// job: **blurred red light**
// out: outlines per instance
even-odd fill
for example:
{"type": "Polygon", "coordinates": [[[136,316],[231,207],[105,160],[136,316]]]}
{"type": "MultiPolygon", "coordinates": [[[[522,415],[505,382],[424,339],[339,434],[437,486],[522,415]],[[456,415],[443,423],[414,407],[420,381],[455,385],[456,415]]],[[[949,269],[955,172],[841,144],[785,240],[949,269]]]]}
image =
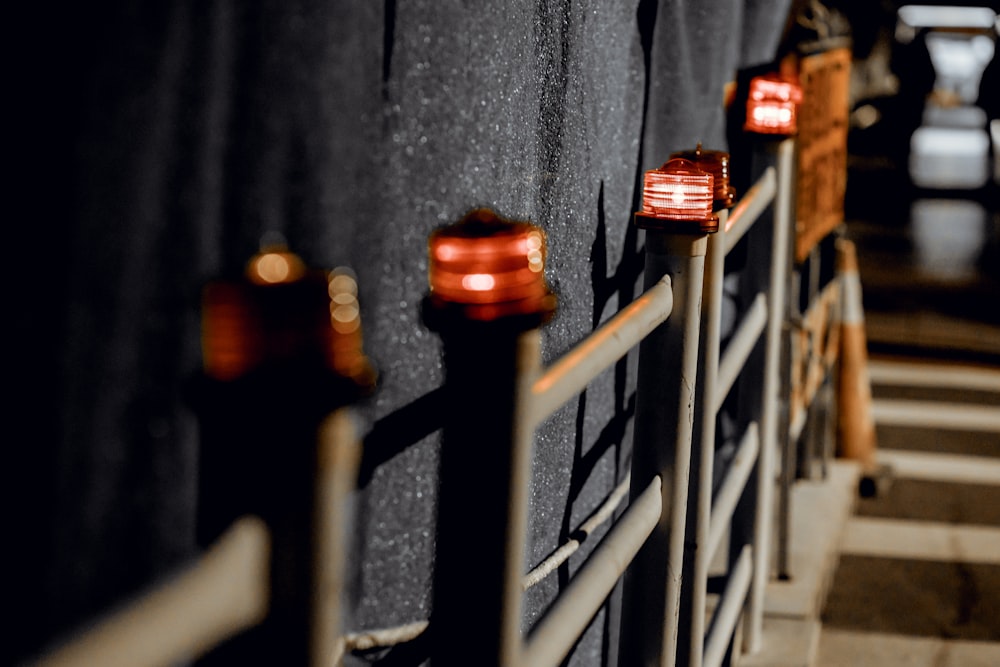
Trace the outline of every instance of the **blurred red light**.
{"type": "Polygon", "coordinates": [[[729,208],[734,204],[736,193],[730,182],[729,169],[730,156],[728,152],[716,150],[704,150],[699,142],[694,150],[675,152],[669,158],[679,158],[691,161],[698,168],[712,174],[714,187],[713,193],[715,207],[722,208],[729,208]]]}
{"type": "Polygon", "coordinates": [[[473,319],[489,320],[508,314],[539,312],[550,308],[551,294],[544,280],[544,265],[546,250],[545,235],[540,228],[529,223],[506,220],[486,209],[478,209],[469,213],[460,222],[434,231],[429,238],[429,281],[432,301],[441,304],[459,304],[465,306],[464,312],[473,319]]]}
{"type": "Polygon", "coordinates": [[[264,346],[256,312],[251,299],[244,286],[238,283],[216,282],[205,286],[202,297],[202,347],[203,365],[206,375],[218,380],[229,381],[245,375],[261,361],[264,346]]]}
{"type": "Polygon", "coordinates": [[[798,106],[802,100],[802,88],[795,82],[775,74],[755,77],[751,80],[744,129],[751,132],[766,134],[791,135],[797,131],[797,118],[798,106]]]}
{"type": "Polygon", "coordinates": [[[343,268],[332,272],[307,270],[300,258],[282,248],[272,248],[255,255],[248,263],[244,277],[239,280],[218,280],[205,286],[202,299],[202,336],[203,368],[207,376],[222,381],[236,380],[263,366],[286,363],[317,363],[352,381],[365,392],[374,385],[374,371],[363,351],[356,283],[351,273],[343,268]]]}
{"type": "Polygon", "coordinates": [[[718,217],[713,214],[714,196],[714,178],[712,174],[699,168],[693,161],[682,158],[672,158],[659,168],[645,172],[642,210],[636,214],[636,225],[649,229],[672,229],[680,231],[689,228],[693,231],[713,232],[718,230],[718,217]]]}

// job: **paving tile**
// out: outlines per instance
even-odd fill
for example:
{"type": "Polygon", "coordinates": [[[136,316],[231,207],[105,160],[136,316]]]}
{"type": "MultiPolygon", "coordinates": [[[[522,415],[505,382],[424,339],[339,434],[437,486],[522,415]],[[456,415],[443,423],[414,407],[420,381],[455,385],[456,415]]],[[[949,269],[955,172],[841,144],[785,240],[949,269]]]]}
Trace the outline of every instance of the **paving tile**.
{"type": "Polygon", "coordinates": [[[987,641],[1000,641],[1000,565],[948,562],[842,555],[822,616],[823,628],[895,634],[936,638],[987,641]]]}
{"type": "Polygon", "coordinates": [[[995,667],[1000,664],[1000,643],[956,640],[866,632],[848,631],[823,627],[819,638],[817,656],[813,667],[995,667]]]}
{"type": "Polygon", "coordinates": [[[881,518],[893,518],[943,523],[974,524],[1000,527],[1000,477],[995,484],[981,484],[957,481],[939,481],[904,477],[905,471],[893,467],[894,478],[886,491],[870,498],[860,498],[855,507],[855,516],[881,518]]]}
{"type": "Polygon", "coordinates": [[[938,560],[954,563],[979,563],[1000,565],[1000,528],[993,527],[880,518],[854,517],[848,522],[840,547],[840,553],[844,554],[920,560],[938,560]]]}

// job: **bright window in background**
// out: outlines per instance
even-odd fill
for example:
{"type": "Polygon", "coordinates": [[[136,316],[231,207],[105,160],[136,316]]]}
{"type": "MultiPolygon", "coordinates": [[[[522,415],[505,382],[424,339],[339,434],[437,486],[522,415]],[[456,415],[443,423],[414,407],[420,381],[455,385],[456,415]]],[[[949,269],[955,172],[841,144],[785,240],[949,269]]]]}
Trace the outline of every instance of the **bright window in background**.
{"type": "Polygon", "coordinates": [[[927,46],[937,77],[935,88],[955,93],[964,104],[974,104],[978,98],[983,71],[994,55],[994,40],[984,35],[972,35],[935,31],[927,35],[927,46]]]}
{"type": "Polygon", "coordinates": [[[975,189],[986,185],[990,178],[989,150],[990,138],[985,129],[922,126],[912,134],[909,161],[909,173],[916,186],[932,189],[975,189]]]}
{"type": "Polygon", "coordinates": [[[924,27],[987,29],[994,27],[997,21],[997,16],[993,10],[987,7],[961,6],[909,5],[903,5],[898,11],[898,15],[901,22],[913,29],[924,27]]]}
{"type": "Polygon", "coordinates": [[[910,232],[918,271],[925,277],[948,282],[961,282],[975,279],[976,263],[987,241],[988,235],[987,212],[980,204],[972,201],[948,199],[919,199],[912,204],[910,232]]]}
{"type": "Polygon", "coordinates": [[[904,44],[910,42],[920,29],[931,29],[926,38],[927,48],[937,76],[935,90],[951,93],[963,104],[974,104],[978,97],[980,83],[983,71],[994,56],[996,39],[1000,18],[991,8],[968,6],[903,5],[898,11],[896,39],[904,44]]]}

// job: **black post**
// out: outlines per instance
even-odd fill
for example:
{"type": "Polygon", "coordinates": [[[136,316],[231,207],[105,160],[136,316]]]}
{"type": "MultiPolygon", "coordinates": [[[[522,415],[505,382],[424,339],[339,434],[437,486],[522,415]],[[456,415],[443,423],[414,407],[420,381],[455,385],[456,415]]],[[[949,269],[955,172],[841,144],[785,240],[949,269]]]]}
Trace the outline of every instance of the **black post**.
{"type": "Polygon", "coordinates": [[[274,248],[255,257],[245,277],[213,282],[205,287],[203,332],[205,372],[195,384],[194,402],[199,416],[201,441],[197,537],[200,546],[209,547],[238,517],[255,514],[264,520],[270,532],[270,596],[267,616],[262,623],[217,647],[199,660],[199,665],[310,665],[313,634],[341,632],[339,627],[314,628],[315,569],[317,500],[320,473],[329,476],[329,460],[318,461],[324,422],[333,411],[354,402],[373,389],[374,373],[361,351],[356,303],[336,316],[337,303],[332,304],[334,276],[323,271],[306,271],[294,255],[274,248]],[[288,274],[269,274],[266,261],[287,265],[288,274]]]}
{"type": "Polygon", "coordinates": [[[527,224],[502,220],[489,211],[477,210],[455,225],[439,230],[431,241],[431,293],[424,303],[425,322],[441,336],[444,346],[446,418],[442,438],[431,625],[431,663],[515,667],[521,652],[521,581],[524,571],[525,531],[533,428],[529,416],[530,388],[540,362],[540,326],[553,312],[554,299],[544,286],[541,259],[544,252],[540,231],[527,224]]]}

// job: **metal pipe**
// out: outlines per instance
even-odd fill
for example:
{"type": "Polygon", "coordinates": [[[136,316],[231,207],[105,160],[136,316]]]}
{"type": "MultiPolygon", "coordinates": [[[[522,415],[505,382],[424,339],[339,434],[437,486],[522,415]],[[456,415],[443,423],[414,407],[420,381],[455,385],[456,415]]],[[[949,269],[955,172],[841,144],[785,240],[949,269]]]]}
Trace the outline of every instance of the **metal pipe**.
{"type": "Polygon", "coordinates": [[[728,219],[725,229],[725,254],[728,255],[744,235],[773,201],[776,193],[776,176],[774,168],[768,167],[760,177],[741,199],[739,204],[735,206],[728,219]]]}
{"type": "Polygon", "coordinates": [[[343,631],[340,607],[345,586],[344,574],[350,518],[348,510],[350,493],[355,489],[361,454],[361,445],[351,411],[343,408],[331,414],[321,425],[318,440],[315,503],[313,531],[314,548],[312,558],[314,588],[313,592],[310,637],[310,663],[312,667],[330,667],[339,652],[340,636],[343,631]]]}
{"type": "Polygon", "coordinates": [[[642,489],[657,474],[663,479],[662,510],[659,523],[626,573],[623,594],[622,648],[624,664],[656,664],[672,667],[676,655],[681,566],[683,560],[688,488],[700,328],[700,313],[707,237],[703,234],[670,234],[657,230],[646,230],[645,285],[650,286],[669,274],[674,286],[674,311],[679,317],[669,319],[651,332],[640,344],[636,397],[633,455],[631,474],[634,489],[642,489]]]}
{"type": "Polygon", "coordinates": [[[729,342],[719,364],[717,389],[712,401],[712,410],[717,413],[746,363],[768,322],[767,295],[762,292],[755,297],[729,342]]]}
{"type": "MultiPolygon", "coordinates": [[[[713,409],[719,365],[725,255],[724,256],[725,232],[709,235],[707,244],[699,360],[696,412],[692,450],[688,521],[687,525],[688,543],[693,547],[693,556],[685,560],[682,581],[682,607],[679,630],[690,637],[686,645],[691,655],[678,655],[678,663],[696,667],[701,664],[705,626],[705,613],[710,556],[705,550],[710,522],[712,498],[717,410],[713,409]]],[[[721,210],[720,215],[720,228],[725,229],[729,210],[721,210]]]]}
{"type": "Polygon", "coordinates": [[[221,641],[261,622],[266,617],[269,600],[270,537],[265,523],[257,517],[248,516],[238,519],[194,565],[175,578],[148,592],[119,612],[99,621],[94,627],[34,663],[38,667],[167,667],[198,656],[221,641]]]}
{"type": "Polygon", "coordinates": [[[743,435],[728,473],[716,497],[711,510],[709,534],[704,552],[706,561],[710,561],[717,549],[730,523],[733,513],[757,460],[759,449],[759,435],[757,422],[751,422],[743,435]]]}
{"type": "Polygon", "coordinates": [[[531,667],[546,667],[560,664],[581,635],[628,566],[659,521],[662,509],[661,492],[661,480],[658,475],[632,503],[611,529],[553,605],[529,633],[520,665],[531,667]]]}
{"type": "Polygon", "coordinates": [[[704,667],[718,667],[722,665],[739,616],[743,609],[752,577],[753,565],[751,546],[745,545],[731,570],[727,583],[712,619],[704,650],[704,667]]]}
{"type": "Polygon", "coordinates": [[[754,532],[755,561],[743,647],[750,652],[758,652],[761,642],[765,591],[770,575],[775,463],[779,408],[778,402],[781,383],[779,374],[785,305],[786,283],[790,259],[789,240],[794,223],[795,165],[795,139],[785,139],[776,146],[777,174],[777,194],[775,202],[768,291],[769,302],[762,389],[762,410],[760,418],[761,437],[754,532]]]}
{"type": "Polygon", "coordinates": [[[533,423],[537,423],[549,416],[571,398],[583,390],[599,374],[621,358],[670,315],[673,304],[673,295],[669,276],[663,276],[659,281],[611,319],[593,332],[543,372],[532,386],[533,404],[533,423]]]}

